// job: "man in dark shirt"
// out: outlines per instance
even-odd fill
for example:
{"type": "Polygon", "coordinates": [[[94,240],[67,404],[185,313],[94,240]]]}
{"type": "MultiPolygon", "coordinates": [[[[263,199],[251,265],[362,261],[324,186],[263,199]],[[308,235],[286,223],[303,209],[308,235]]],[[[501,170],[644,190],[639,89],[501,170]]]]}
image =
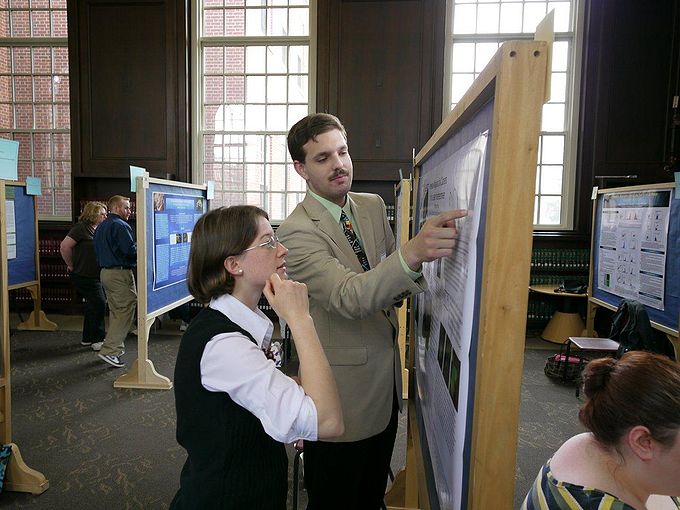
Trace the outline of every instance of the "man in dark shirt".
{"type": "Polygon", "coordinates": [[[109,216],[97,229],[94,238],[95,250],[98,262],[101,267],[100,279],[106,292],[109,309],[109,329],[103,342],[93,343],[92,348],[99,352],[98,356],[104,361],[115,367],[122,367],[126,365],[120,358],[124,352],[124,341],[133,323],[137,301],[136,287],[133,272],[135,268],[137,251],[131,227],[127,222],[131,212],[130,199],[116,194],[108,202],[109,216]]]}

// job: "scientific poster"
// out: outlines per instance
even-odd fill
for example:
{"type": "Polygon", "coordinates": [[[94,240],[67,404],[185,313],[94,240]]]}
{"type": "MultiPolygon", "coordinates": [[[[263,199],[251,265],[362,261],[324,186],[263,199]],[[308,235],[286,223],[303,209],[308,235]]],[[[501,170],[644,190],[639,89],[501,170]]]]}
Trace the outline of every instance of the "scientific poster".
{"type": "Polygon", "coordinates": [[[488,137],[487,133],[482,133],[434,167],[423,170],[419,183],[420,226],[428,218],[450,209],[468,209],[468,216],[457,220],[458,240],[454,256],[423,265],[423,274],[428,284],[428,291],[418,296],[416,306],[416,320],[417,350],[416,365],[419,395],[439,501],[442,510],[457,510],[462,509],[463,469],[470,373],[470,356],[476,287],[477,236],[480,227],[485,155],[488,137]]]}
{"type": "Polygon", "coordinates": [[[598,288],[624,298],[633,299],[658,310],[664,310],[664,299],[670,211],[671,189],[642,191],[626,193],[604,193],[603,198],[602,220],[600,225],[598,254],[598,288]]]}
{"type": "Polygon", "coordinates": [[[7,254],[8,260],[15,259],[17,256],[16,220],[15,209],[13,200],[5,200],[6,214],[6,223],[7,245],[7,254]]]}
{"type": "Polygon", "coordinates": [[[153,192],[153,268],[154,272],[153,283],[153,290],[164,288],[185,281],[187,276],[187,269],[191,244],[191,235],[194,225],[206,210],[207,204],[203,197],[186,196],[153,192]]]}

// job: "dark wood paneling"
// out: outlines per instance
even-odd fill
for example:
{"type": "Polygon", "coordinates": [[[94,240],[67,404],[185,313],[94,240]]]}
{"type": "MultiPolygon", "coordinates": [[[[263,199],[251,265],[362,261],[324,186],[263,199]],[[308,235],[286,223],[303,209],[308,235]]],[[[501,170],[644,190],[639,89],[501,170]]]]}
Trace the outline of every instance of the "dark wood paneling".
{"type": "MultiPolygon", "coordinates": [[[[638,180],[625,182],[632,185],[672,180],[672,176],[663,170],[669,154],[672,96],[678,93],[677,67],[680,56],[678,41],[680,30],[678,19],[680,2],[676,0],[664,0],[656,2],[642,2],[635,0],[589,0],[586,4],[584,51],[582,76],[575,228],[580,232],[588,232],[590,227],[591,206],[590,197],[595,175],[617,175],[638,174],[638,180]]],[[[607,186],[622,184],[611,180],[607,186]]]]}
{"type": "Polygon", "coordinates": [[[168,157],[174,159],[176,139],[175,130],[175,112],[173,107],[175,70],[167,50],[168,38],[166,22],[166,6],[158,3],[140,4],[123,8],[116,4],[92,3],[88,8],[86,49],[89,59],[82,68],[81,80],[88,99],[83,104],[83,135],[90,138],[89,150],[85,154],[91,162],[99,161],[101,171],[109,165],[116,167],[120,162],[135,161],[151,163],[167,162],[168,157]]]}
{"type": "MultiPolygon", "coordinates": [[[[72,158],[74,178],[125,178],[129,172],[128,165],[133,164],[147,168],[152,176],[165,178],[169,174],[181,181],[189,181],[189,142],[187,69],[188,51],[186,2],[179,0],[144,0],[124,1],[102,0],[70,0],[69,5],[69,49],[71,78],[72,158]]],[[[86,192],[81,185],[75,185],[73,189],[86,192]]],[[[75,205],[81,197],[74,197],[75,205]]]]}
{"type": "Polygon", "coordinates": [[[412,163],[412,149],[419,150],[441,121],[443,46],[436,41],[443,41],[444,2],[424,0],[370,1],[331,0],[319,3],[317,110],[337,114],[346,127],[357,180],[397,180],[399,167],[408,176],[412,163]]]}

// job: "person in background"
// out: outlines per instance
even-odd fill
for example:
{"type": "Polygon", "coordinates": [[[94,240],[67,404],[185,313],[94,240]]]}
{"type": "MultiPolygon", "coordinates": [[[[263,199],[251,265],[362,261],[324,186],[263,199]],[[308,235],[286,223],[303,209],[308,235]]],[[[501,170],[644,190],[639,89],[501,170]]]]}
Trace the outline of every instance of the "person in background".
{"type": "Polygon", "coordinates": [[[190,304],[188,302],[174,308],[168,312],[168,317],[173,320],[180,319],[180,324],[179,329],[181,332],[185,332],[192,318],[192,313],[190,304]]]}
{"type": "Polygon", "coordinates": [[[104,341],[91,344],[94,351],[99,351],[98,358],[115,367],[124,367],[125,363],[120,358],[124,353],[124,341],[133,324],[137,301],[137,296],[134,275],[136,264],[137,250],[131,227],[127,222],[131,214],[130,199],[116,194],[108,202],[109,213],[107,218],[97,229],[94,236],[94,245],[98,262],[101,267],[100,278],[107,297],[109,308],[109,328],[104,341]]]}
{"type": "Polygon", "coordinates": [[[579,418],[588,431],[568,439],[541,469],[522,506],[522,510],[593,509],[632,510],[680,508],[680,379],[680,365],[663,356],[641,351],[632,351],[619,358],[604,358],[591,361],[583,371],[583,386],[587,401],[580,411],[579,418]]]}
{"type": "Polygon", "coordinates": [[[70,230],[60,245],[60,253],[66,265],[71,279],[77,290],[84,300],[84,315],[81,345],[90,346],[94,343],[101,342],[105,336],[105,324],[106,300],[100,279],[100,269],[96,258],[93,241],[93,237],[97,228],[107,217],[106,206],[100,202],[93,201],[86,203],[77,222],[70,230]]]}
{"type": "Polygon", "coordinates": [[[194,227],[188,272],[188,285],[191,293],[200,303],[210,303],[194,317],[181,340],[174,373],[174,384],[177,418],[177,442],[187,450],[188,457],[181,474],[180,488],[171,504],[170,509],[285,510],[287,494],[287,457],[284,445],[297,439],[329,438],[343,433],[343,420],[335,382],[320,343],[310,314],[306,285],[286,279],[285,257],[288,251],[277,239],[264,211],[251,205],[214,209],[201,217],[194,227]],[[275,312],[287,321],[293,334],[300,363],[300,383],[280,372],[267,357],[274,325],[256,306],[263,292],[275,312]]]}
{"type": "Polygon", "coordinates": [[[344,127],[334,115],[316,113],[301,119],[288,132],[288,148],[296,171],[307,183],[307,195],[276,232],[289,249],[288,264],[290,277],[308,285],[310,300],[310,312],[320,332],[320,339],[337,381],[345,420],[345,435],[332,441],[305,442],[305,484],[308,494],[308,510],[349,509],[378,509],[383,501],[397,428],[397,414],[402,405],[401,370],[399,348],[396,338],[398,326],[395,304],[426,289],[426,283],[422,275],[422,263],[453,255],[457,236],[455,220],[466,215],[464,210],[447,211],[427,220],[415,237],[397,250],[382,198],[374,194],[351,192],[353,168],[344,127]]]}

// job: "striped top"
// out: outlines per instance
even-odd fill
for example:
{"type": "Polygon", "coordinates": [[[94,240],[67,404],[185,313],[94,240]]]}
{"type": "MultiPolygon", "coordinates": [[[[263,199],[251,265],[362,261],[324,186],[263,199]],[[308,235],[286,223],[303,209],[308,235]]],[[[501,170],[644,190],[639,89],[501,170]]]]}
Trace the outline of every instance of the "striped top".
{"type": "MultiPolygon", "coordinates": [[[[636,510],[620,500],[615,496],[593,487],[586,487],[557,480],[553,475],[550,469],[550,459],[539,472],[537,477],[522,505],[521,510],[636,510]]],[[[673,501],[680,510],[680,499],[673,497],[673,501]]]]}

